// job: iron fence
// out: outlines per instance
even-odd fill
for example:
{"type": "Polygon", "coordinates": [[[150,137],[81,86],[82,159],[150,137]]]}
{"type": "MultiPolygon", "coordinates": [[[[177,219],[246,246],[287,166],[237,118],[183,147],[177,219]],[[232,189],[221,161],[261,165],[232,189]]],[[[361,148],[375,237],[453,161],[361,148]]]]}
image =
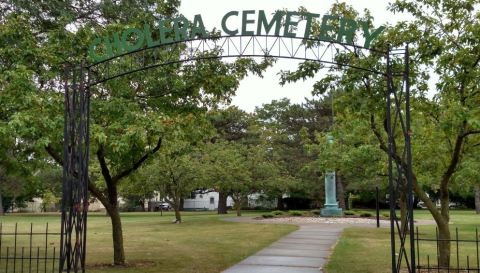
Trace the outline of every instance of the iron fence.
{"type": "Polygon", "coordinates": [[[0,223],[0,272],[5,273],[53,273],[58,271],[59,249],[59,243],[60,233],[52,232],[49,229],[48,223],[44,226],[38,228],[31,223],[27,229],[20,229],[17,223],[10,225],[0,223]]]}
{"type": "Polygon", "coordinates": [[[454,238],[448,239],[443,239],[439,238],[438,228],[435,229],[435,238],[422,237],[417,226],[416,233],[417,265],[417,273],[448,273],[453,272],[480,273],[479,237],[478,227],[475,229],[474,233],[475,239],[468,239],[460,238],[458,228],[455,229],[454,238]],[[440,254],[440,246],[441,242],[450,242],[450,258],[448,262],[442,261],[440,254]]]}

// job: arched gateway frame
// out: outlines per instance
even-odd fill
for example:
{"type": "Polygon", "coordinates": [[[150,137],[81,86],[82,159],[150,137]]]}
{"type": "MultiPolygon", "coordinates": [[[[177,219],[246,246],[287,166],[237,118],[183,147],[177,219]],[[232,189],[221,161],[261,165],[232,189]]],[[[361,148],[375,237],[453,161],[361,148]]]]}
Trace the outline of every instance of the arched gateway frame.
{"type": "Polygon", "coordinates": [[[392,273],[398,273],[406,268],[409,273],[416,272],[412,181],[412,161],[410,139],[410,105],[409,56],[408,45],[403,49],[378,50],[341,42],[315,39],[264,35],[239,35],[189,39],[139,49],[102,60],[90,65],[66,66],[65,70],[64,131],[64,163],[63,196],[61,240],[60,272],[85,272],[86,242],[88,198],[89,123],[90,119],[89,98],[91,88],[107,81],[140,71],[177,63],[218,58],[234,58],[251,57],[291,59],[313,61],[333,66],[348,67],[361,70],[384,77],[386,83],[385,100],[386,122],[385,127],[388,137],[388,173],[389,189],[392,273]],[[407,192],[407,228],[402,227],[395,212],[396,200],[402,190],[407,192]],[[365,57],[375,53],[384,60],[380,68],[374,65],[362,66],[352,61],[358,57],[365,57]],[[404,137],[402,154],[404,158],[405,165],[398,164],[394,158],[399,148],[394,138],[394,133],[398,125],[404,137]],[[404,62],[402,71],[394,71],[392,58],[400,59],[404,62]],[[351,59],[341,61],[335,58],[338,52],[350,53],[351,59]],[[400,80],[404,83],[398,88],[394,86],[394,77],[400,80]],[[405,189],[403,181],[407,181],[405,189]]]}

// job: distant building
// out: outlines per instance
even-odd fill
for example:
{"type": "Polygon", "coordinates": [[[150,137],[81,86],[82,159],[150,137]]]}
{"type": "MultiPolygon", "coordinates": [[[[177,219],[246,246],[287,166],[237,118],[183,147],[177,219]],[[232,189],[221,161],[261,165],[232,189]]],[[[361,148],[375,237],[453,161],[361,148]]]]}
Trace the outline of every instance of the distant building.
{"type": "MultiPolygon", "coordinates": [[[[219,193],[215,191],[195,191],[197,192],[192,192],[189,198],[184,199],[183,209],[192,211],[199,210],[204,210],[213,211],[218,209],[219,193]]],[[[60,210],[60,206],[59,204],[44,206],[42,198],[33,198],[32,202],[27,202],[25,207],[19,208],[15,208],[10,212],[15,212],[38,213],[46,211],[47,212],[55,212],[60,210]]],[[[276,208],[276,200],[267,200],[264,195],[257,193],[248,196],[248,208],[276,208]]],[[[145,210],[154,211],[161,207],[165,208],[168,204],[161,198],[159,193],[156,193],[153,198],[145,202],[145,210]]],[[[105,212],[105,208],[101,202],[98,199],[90,200],[89,207],[89,212],[105,212]]],[[[235,202],[231,197],[227,197],[227,207],[232,208],[235,202]]],[[[119,200],[119,205],[121,206],[125,204],[125,200],[120,197],[119,200]]]]}
{"type": "MultiPolygon", "coordinates": [[[[208,192],[206,193],[192,193],[189,199],[184,199],[184,210],[217,210],[218,208],[219,196],[219,192],[208,192]]],[[[227,199],[227,207],[232,207],[234,203],[233,199],[229,196],[227,199]]]]}
{"type": "MultiPolygon", "coordinates": [[[[219,193],[215,191],[193,191],[189,197],[184,199],[183,208],[185,210],[208,210],[212,211],[218,209],[219,193]]],[[[255,193],[248,196],[248,202],[247,206],[250,208],[275,208],[277,203],[276,199],[272,200],[267,200],[264,195],[259,193],[255,193]]],[[[159,194],[157,193],[154,198],[153,198],[147,202],[148,204],[149,210],[155,210],[154,207],[159,207],[165,204],[165,200],[161,198],[159,194]]],[[[235,202],[231,197],[227,197],[227,207],[232,208],[235,202]]]]}

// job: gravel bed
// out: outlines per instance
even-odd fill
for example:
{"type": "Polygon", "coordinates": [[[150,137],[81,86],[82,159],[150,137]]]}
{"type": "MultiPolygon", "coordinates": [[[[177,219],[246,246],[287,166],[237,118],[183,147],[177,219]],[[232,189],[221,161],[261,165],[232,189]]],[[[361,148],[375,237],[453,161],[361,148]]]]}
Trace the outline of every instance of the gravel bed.
{"type": "MultiPolygon", "coordinates": [[[[335,224],[376,224],[376,219],[366,218],[352,218],[344,217],[340,218],[328,217],[329,218],[321,217],[281,217],[277,218],[257,219],[262,222],[271,223],[292,223],[296,224],[307,223],[314,223],[335,224]]],[[[391,223],[385,220],[380,220],[380,225],[386,225],[391,223]]]]}

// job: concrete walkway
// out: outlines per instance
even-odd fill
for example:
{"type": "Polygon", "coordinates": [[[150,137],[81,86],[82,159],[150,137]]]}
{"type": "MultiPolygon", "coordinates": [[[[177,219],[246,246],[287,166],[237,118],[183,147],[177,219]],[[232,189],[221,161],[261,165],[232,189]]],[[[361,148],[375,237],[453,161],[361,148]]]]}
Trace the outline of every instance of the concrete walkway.
{"type": "MultiPolygon", "coordinates": [[[[297,224],[300,226],[299,230],[293,232],[274,243],[223,272],[226,273],[316,273],[323,272],[322,268],[326,263],[330,254],[342,231],[346,225],[326,224],[297,224]]],[[[238,219],[239,220],[232,219],[233,221],[242,222],[247,221],[238,219]]]]}

